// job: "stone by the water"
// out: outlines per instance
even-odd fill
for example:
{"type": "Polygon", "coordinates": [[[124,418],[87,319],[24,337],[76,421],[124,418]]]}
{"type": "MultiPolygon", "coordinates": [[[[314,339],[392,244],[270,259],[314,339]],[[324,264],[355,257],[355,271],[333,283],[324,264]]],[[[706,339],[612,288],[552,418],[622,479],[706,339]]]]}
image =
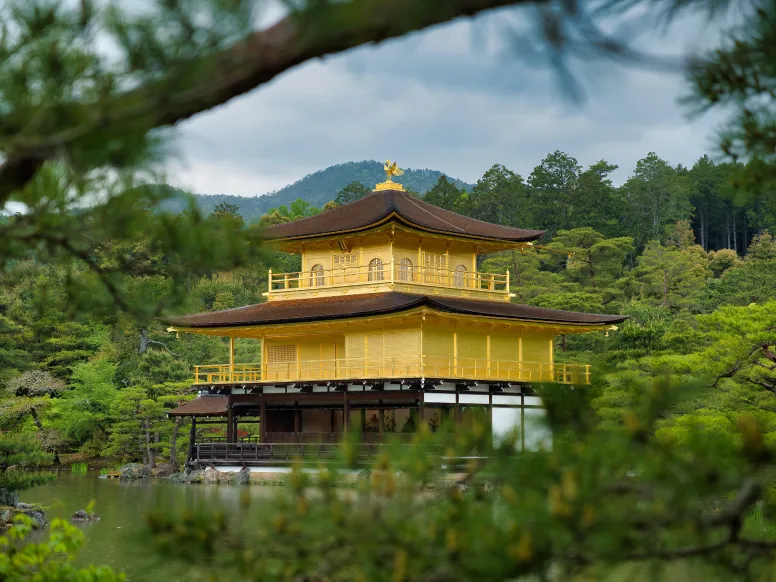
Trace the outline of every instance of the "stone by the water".
{"type": "Polygon", "coordinates": [[[100,519],[99,517],[91,514],[84,510],[78,510],[70,517],[71,521],[95,521],[100,519]]]}
{"type": "Polygon", "coordinates": [[[242,468],[242,469],[235,474],[234,480],[234,484],[239,485],[246,485],[250,484],[250,473],[246,466],[242,468]]]}
{"type": "Polygon", "coordinates": [[[204,472],[203,476],[203,480],[205,484],[215,484],[219,483],[220,479],[219,473],[216,469],[212,467],[208,467],[204,472]]]}
{"type": "Polygon", "coordinates": [[[151,468],[146,465],[138,463],[130,463],[120,468],[120,479],[139,479],[151,477],[151,468]]]}

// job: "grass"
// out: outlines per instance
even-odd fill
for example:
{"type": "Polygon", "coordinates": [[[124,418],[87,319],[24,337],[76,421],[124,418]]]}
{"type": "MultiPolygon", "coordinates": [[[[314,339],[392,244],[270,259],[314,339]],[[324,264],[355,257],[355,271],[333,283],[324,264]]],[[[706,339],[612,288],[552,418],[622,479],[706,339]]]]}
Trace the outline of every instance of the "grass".
{"type": "Polygon", "coordinates": [[[88,470],[88,465],[89,464],[80,462],[78,463],[73,463],[71,466],[71,471],[75,473],[86,473],[88,470]]]}

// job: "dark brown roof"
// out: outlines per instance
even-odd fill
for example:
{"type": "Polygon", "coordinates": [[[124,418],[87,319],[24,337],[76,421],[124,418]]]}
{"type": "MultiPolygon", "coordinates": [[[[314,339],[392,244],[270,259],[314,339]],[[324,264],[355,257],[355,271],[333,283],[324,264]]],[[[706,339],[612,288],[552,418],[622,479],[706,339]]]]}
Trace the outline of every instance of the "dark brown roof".
{"type": "Polygon", "coordinates": [[[515,242],[533,241],[545,232],[540,230],[529,230],[493,224],[467,217],[441,208],[412,197],[406,192],[390,190],[373,193],[357,201],[327,211],[312,217],[269,227],[264,230],[264,236],[269,239],[295,239],[315,237],[341,232],[355,232],[367,229],[393,218],[408,225],[425,230],[466,237],[515,242]]]}
{"type": "Polygon", "coordinates": [[[272,301],[234,309],[167,318],[166,322],[175,326],[194,328],[210,328],[264,325],[369,316],[399,312],[423,306],[445,312],[544,322],[599,325],[619,323],[625,320],[626,316],[578,313],[528,306],[502,301],[489,301],[437,296],[433,297],[397,292],[381,293],[307,299],[272,301]]]}
{"type": "Polygon", "coordinates": [[[167,415],[174,416],[187,416],[196,417],[219,416],[226,416],[228,400],[227,396],[201,396],[175,409],[168,411],[167,415]]]}

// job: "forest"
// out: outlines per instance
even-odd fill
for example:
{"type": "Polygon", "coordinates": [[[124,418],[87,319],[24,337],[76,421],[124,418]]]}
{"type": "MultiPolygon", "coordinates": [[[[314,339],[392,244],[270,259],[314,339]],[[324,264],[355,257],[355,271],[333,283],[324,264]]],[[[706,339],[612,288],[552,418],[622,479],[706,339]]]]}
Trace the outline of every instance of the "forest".
{"type": "MultiPolygon", "coordinates": [[[[556,352],[564,361],[597,361],[596,372],[606,378],[594,403],[602,414],[616,415],[629,394],[619,388],[621,376],[649,378],[664,372],[685,381],[708,374],[707,388],[691,403],[661,421],[660,431],[679,432],[689,423],[707,423],[735,434],[735,414],[749,410],[776,432],[776,369],[768,338],[776,319],[776,246],[776,207],[761,199],[750,202],[735,197],[732,183],[740,169],[734,164],[716,164],[705,155],[690,168],[673,166],[652,152],[639,161],[624,185],[614,186],[608,176],[616,168],[604,161],[583,169],[572,156],[558,151],[551,153],[525,178],[498,164],[486,171],[470,192],[459,188],[442,175],[424,197],[427,202],[488,222],[548,230],[535,250],[479,257],[485,272],[511,272],[514,301],[543,307],[631,316],[618,332],[559,338],[556,352]]],[[[149,310],[142,319],[132,319],[106,301],[105,310],[83,309],[72,297],[73,272],[89,269],[84,261],[51,262],[26,260],[15,264],[3,289],[1,350],[4,396],[0,404],[1,430],[40,435],[48,453],[81,453],[84,458],[114,457],[119,461],[180,464],[186,449],[176,444],[183,427],[166,418],[165,411],[195,396],[191,383],[192,365],[227,361],[226,340],[186,334],[176,339],[149,310]]],[[[298,257],[264,250],[259,239],[262,225],[298,219],[323,211],[300,199],[270,211],[249,225],[236,205],[220,204],[209,219],[228,224],[257,246],[257,258],[248,268],[213,270],[200,276],[186,274],[176,313],[226,309],[263,301],[268,269],[298,271],[298,257]]],[[[132,255],[134,272],[125,283],[138,296],[155,298],[163,308],[174,273],[143,271],[164,261],[142,240],[129,248],[100,250],[105,262],[118,250],[132,255]]],[[[356,180],[341,190],[328,206],[350,202],[370,193],[370,188],[356,180]]],[[[236,362],[259,362],[261,351],[257,341],[237,340],[236,362]]]]}

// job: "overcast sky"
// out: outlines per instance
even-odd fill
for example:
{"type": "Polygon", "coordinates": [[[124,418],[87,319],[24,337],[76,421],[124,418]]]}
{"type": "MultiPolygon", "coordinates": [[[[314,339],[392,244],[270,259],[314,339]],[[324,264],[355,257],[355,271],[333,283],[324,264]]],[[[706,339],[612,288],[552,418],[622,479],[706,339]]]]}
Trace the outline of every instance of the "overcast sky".
{"type": "MultiPolygon", "coordinates": [[[[716,154],[713,139],[720,117],[708,115],[691,121],[677,101],[688,89],[681,75],[603,63],[574,66],[574,71],[585,87],[585,101],[575,102],[563,90],[552,68],[532,65],[508,44],[510,27],[525,19],[524,13],[507,10],[459,21],[376,46],[366,47],[300,66],[245,96],[180,126],[176,157],[169,167],[169,182],[196,193],[260,195],[290,184],[307,174],[343,162],[369,159],[398,161],[400,167],[431,168],[472,183],[496,162],[527,176],[546,154],[557,149],[570,153],[585,165],[604,159],[621,167],[613,177],[620,184],[639,160],[652,150],[670,162],[691,165],[702,153],[716,154]]],[[[662,34],[650,31],[635,38],[662,55],[680,55],[711,43],[704,21],[684,19],[662,34]]]]}

